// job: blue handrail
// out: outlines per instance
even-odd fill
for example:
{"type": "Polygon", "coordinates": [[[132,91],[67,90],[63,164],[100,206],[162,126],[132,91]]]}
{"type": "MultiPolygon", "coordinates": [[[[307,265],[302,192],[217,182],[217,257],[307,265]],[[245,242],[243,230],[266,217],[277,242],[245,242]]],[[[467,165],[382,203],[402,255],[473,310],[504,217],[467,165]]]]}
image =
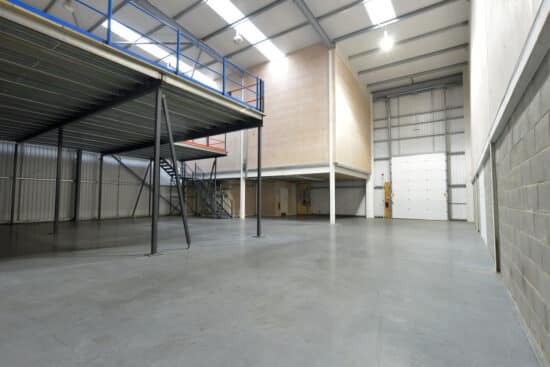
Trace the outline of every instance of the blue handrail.
{"type": "Polygon", "coordinates": [[[84,0],[75,0],[74,4],[79,6],[78,10],[91,12],[89,18],[97,18],[102,21],[98,29],[105,28],[105,35],[97,35],[97,29],[88,31],[76,25],[49,14],[28,4],[23,0],[6,0],[9,2],[24,9],[93,39],[106,43],[110,46],[202,86],[255,110],[263,111],[263,81],[256,75],[227,59],[201,41],[191,36],[184,30],[165,20],[131,0],[122,0],[132,6],[132,10],[139,12],[136,18],[145,16],[157,22],[169,31],[168,36],[173,36],[173,41],[167,41],[165,32],[158,36],[154,37],[146,31],[140,31],[137,26],[126,23],[114,16],[113,0],[104,0],[105,7],[101,9],[84,0]],[[195,57],[190,54],[194,47],[198,51],[195,57]],[[131,39],[124,39],[125,34],[132,35],[131,39]],[[234,91],[241,91],[241,97],[235,95],[234,91]],[[181,48],[182,43],[192,46],[181,48]]]}

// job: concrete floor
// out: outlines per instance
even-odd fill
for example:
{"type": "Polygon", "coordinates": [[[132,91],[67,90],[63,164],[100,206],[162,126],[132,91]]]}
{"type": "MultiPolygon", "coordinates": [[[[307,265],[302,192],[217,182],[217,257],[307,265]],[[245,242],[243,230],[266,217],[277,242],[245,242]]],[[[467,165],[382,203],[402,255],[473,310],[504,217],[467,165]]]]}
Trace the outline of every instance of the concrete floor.
{"type": "MultiPolygon", "coordinates": [[[[161,256],[148,257],[149,220],[124,220],[62,225],[56,248],[92,247],[101,242],[118,247],[0,260],[0,366],[132,366],[318,366],[527,367],[539,365],[520,324],[519,317],[502,283],[493,272],[488,252],[472,225],[465,223],[340,219],[333,228],[323,220],[265,220],[265,238],[254,238],[254,221],[193,219],[191,225],[194,242],[191,251],[183,250],[183,232],[178,218],[164,218],[161,223],[161,256]]],[[[20,225],[0,227],[3,248],[33,248],[53,245],[46,225],[20,225]]]]}

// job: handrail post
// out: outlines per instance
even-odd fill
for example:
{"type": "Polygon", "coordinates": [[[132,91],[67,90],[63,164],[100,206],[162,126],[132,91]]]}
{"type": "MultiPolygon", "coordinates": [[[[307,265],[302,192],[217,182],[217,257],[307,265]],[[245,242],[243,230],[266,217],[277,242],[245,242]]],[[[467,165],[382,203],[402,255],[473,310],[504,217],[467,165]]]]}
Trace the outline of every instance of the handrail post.
{"type": "Polygon", "coordinates": [[[260,77],[256,76],[256,109],[259,109],[259,96],[260,92],[259,83],[259,78],[260,77]]]}
{"type": "Polygon", "coordinates": [[[178,29],[177,32],[177,44],[176,67],[176,74],[179,74],[179,64],[181,48],[181,36],[180,29],[178,29]]]}
{"type": "Polygon", "coordinates": [[[113,13],[112,0],[108,0],[108,16],[107,39],[107,44],[111,44],[111,38],[112,32],[111,34],[112,19],[113,13]]]}
{"type": "Polygon", "coordinates": [[[223,57],[223,69],[222,73],[223,85],[223,89],[222,89],[224,96],[226,93],[226,84],[227,84],[226,80],[226,76],[227,62],[225,57],[223,57]]]}

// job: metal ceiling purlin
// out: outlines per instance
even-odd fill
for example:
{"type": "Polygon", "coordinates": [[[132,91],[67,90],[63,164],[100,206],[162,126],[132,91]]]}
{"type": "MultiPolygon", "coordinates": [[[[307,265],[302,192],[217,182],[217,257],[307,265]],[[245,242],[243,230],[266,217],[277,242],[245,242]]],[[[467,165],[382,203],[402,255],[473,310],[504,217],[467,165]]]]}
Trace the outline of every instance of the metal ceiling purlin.
{"type": "Polygon", "coordinates": [[[359,76],[369,73],[381,70],[387,68],[392,67],[419,60],[430,57],[436,56],[444,53],[451,52],[456,50],[465,49],[468,47],[469,43],[464,43],[462,44],[442,49],[427,53],[400,60],[393,62],[370,68],[361,70],[358,73],[359,76]]]}
{"type": "Polygon", "coordinates": [[[294,0],[295,4],[317,33],[320,37],[327,48],[331,49],[335,46],[333,42],[317,20],[307,5],[303,0],[294,0]]]}
{"type": "Polygon", "coordinates": [[[416,83],[409,85],[392,88],[385,90],[378,91],[373,93],[373,101],[393,97],[399,95],[408,94],[412,92],[416,92],[424,90],[432,89],[448,85],[462,85],[463,81],[462,73],[457,74],[416,83]]]}
{"type": "MultiPolygon", "coordinates": [[[[407,38],[405,38],[399,41],[395,42],[395,45],[400,45],[404,44],[421,39],[438,34],[454,29],[464,27],[470,23],[467,21],[463,21],[451,25],[440,28],[424,33],[420,34],[407,38]]],[[[376,47],[371,49],[359,52],[348,56],[348,60],[352,61],[352,60],[360,58],[380,51],[380,47],[376,47]]]]}
{"type": "MultiPolygon", "coordinates": [[[[425,7],[419,8],[377,25],[372,25],[340,36],[332,40],[335,44],[342,41],[380,28],[409,18],[438,8],[458,1],[465,1],[463,0],[443,0],[425,7]]],[[[246,51],[268,40],[272,40],[278,38],[302,28],[311,24],[307,21],[276,33],[256,43],[248,45],[242,48],[225,55],[225,57],[229,58],[246,51]]],[[[356,0],[321,15],[315,18],[317,22],[319,22],[349,9],[353,7],[364,3],[364,0],[356,0]]],[[[210,65],[210,63],[206,63],[206,65],[210,65]]]]}
{"type": "Polygon", "coordinates": [[[335,38],[333,42],[337,43],[348,39],[377,29],[382,28],[394,23],[399,22],[404,20],[415,16],[438,8],[458,1],[465,1],[463,0],[443,0],[424,7],[419,8],[414,10],[395,17],[384,22],[379,24],[374,24],[352,32],[343,35],[335,38]]]}
{"type": "Polygon", "coordinates": [[[462,63],[457,63],[449,65],[416,73],[409,74],[398,77],[393,78],[367,84],[367,87],[371,90],[377,86],[382,85],[401,80],[406,79],[411,79],[414,83],[414,78],[423,76],[435,73],[442,71],[446,71],[455,68],[463,67],[467,65],[467,62],[460,62],[462,63]]]}

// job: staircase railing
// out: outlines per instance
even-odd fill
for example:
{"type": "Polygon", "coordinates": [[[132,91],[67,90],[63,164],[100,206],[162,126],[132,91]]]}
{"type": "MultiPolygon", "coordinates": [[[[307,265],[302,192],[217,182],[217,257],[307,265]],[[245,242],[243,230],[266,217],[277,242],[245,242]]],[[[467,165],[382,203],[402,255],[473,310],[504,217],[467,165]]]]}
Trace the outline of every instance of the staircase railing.
{"type": "MultiPolygon", "coordinates": [[[[213,168],[210,172],[206,172],[197,165],[192,168],[185,162],[178,167],[179,171],[179,177],[185,185],[191,183],[195,191],[207,208],[211,215],[217,218],[231,218],[233,215],[233,203],[221,189],[216,180],[216,163],[213,164],[213,168]]],[[[174,168],[169,161],[162,159],[160,164],[163,169],[171,178],[172,185],[176,177],[174,168]]]]}

